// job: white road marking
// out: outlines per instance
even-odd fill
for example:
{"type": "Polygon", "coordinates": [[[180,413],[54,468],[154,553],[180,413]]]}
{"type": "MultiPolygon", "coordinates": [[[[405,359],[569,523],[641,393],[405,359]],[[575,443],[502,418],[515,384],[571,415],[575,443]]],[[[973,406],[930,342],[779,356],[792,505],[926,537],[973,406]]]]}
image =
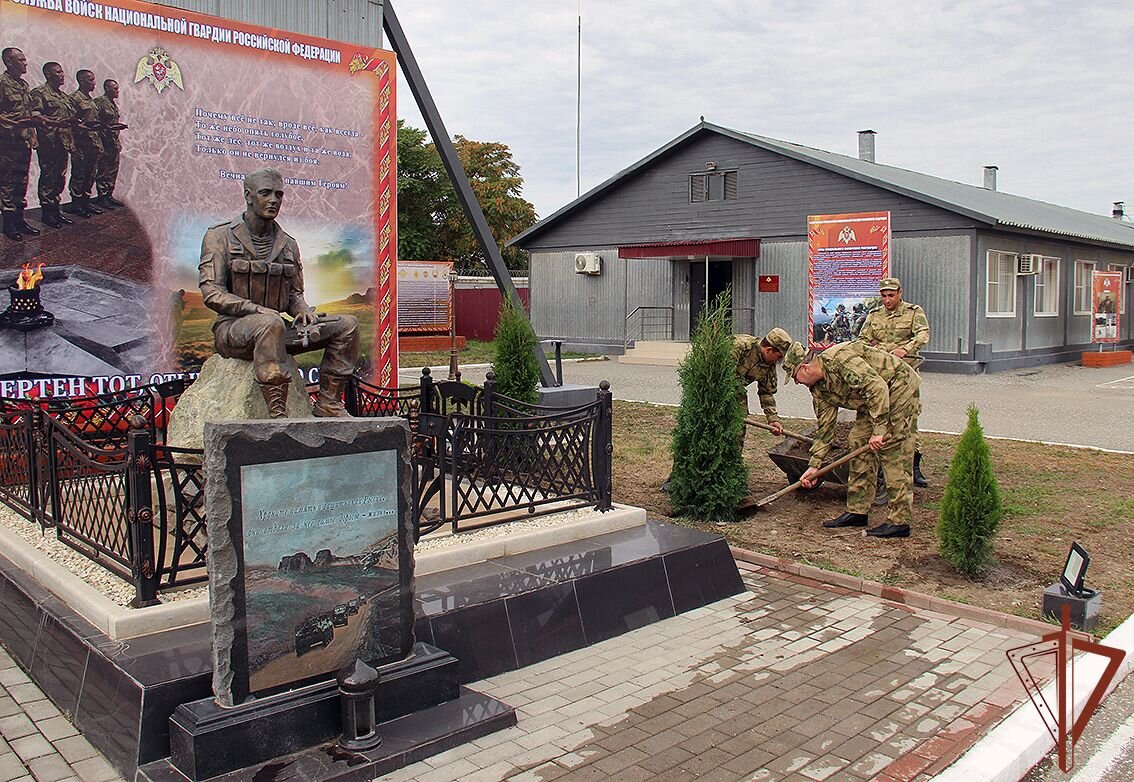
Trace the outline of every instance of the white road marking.
{"type": "Polygon", "coordinates": [[[1134,738],[1134,715],[1132,715],[1114,731],[1108,739],[1100,746],[1091,759],[1086,765],[1076,770],[1068,782],[1095,782],[1103,778],[1110,768],[1126,750],[1128,746],[1134,738]]]}
{"type": "Polygon", "coordinates": [[[1100,384],[1096,384],[1098,388],[1125,388],[1127,383],[1130,387],[1134,388],[1134,375],[1126,377],[1100,384]]]}

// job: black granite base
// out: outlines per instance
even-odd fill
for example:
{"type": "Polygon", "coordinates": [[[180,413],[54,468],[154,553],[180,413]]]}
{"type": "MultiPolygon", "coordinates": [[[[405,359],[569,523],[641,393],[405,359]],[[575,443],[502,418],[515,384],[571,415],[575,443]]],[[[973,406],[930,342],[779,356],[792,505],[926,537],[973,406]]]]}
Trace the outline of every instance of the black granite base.
{"type": "MultiPolygon", "coordinates": [[[[418,640],[446,650],[459,660],[459,681],[468,682],[529,665],[738,593],[744,588],[726,542],[718,536],[651,521],[647,525],[524,554],[509,556],[416,579],[416,633],[418,640]]],[[[0,554],[0,641],[86,736],[128,780],[139,767],[170,756],[170,718],[179,705],[210,698],[212,669],[209,626],[198,625],[122,642],[111,640],[0,554]]]]}
{"type": "MultiPolygon", "coordinates": [[[[179,705],[170,719],[171,764],[192,780],[206,779],[296,752],[337,738],[340,734],[341,709],[337,683],[330,680],[227,709],[220,708],[212,697],[179,705]]],[[[376,718],[384,722],[458,698],[460,694],[457,673],[457,660],[446,652],[426,644],[417,643],[407,659],[380,667],[381,681],[375,698],[376,718]]]]}
{"type": "MultiPolygon", "coordinates": [[[[353,782],[357,780],[370,780],[394,770],[516,724],[515,710],[491,697],[462,688],[457,699],[380,724],[377,729],[383,739],[380,746],[367,752],[345,752],[331,742],[294,754],[255,764],[214,778],[219,782],[265,782],[277,780],[292,782],[353,782]]],[[[169,758],[140,767],[136,778],[138,782],[187,782],[189,778],[172,765],[169,758]]]]}

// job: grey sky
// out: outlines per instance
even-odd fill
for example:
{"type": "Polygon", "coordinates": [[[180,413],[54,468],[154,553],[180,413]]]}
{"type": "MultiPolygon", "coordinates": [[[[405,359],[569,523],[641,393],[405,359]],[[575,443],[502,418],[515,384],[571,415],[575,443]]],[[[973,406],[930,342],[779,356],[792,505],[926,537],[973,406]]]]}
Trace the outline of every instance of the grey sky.
{"type": "MultiPolygon", "coordinates": [[[[1134,154],[1131,139],[1131,108],[1134,104],[1134,16],[1123,2],[892,2],[717,0],[678,3],[673,0],[582,0],[582,189],[583,193],[695,125],[701,115],[715,124],[856,156],[858,129],[877,130],[877,161],[979,186],[984,165],[998,165],[1000,190],[1107,215],[1112,201],[1129,199],[1134,213],[1134,154]]],[[[576,36],[578,1],[518,0],[404,0],[395,6],[450,134],[509,144],[526,180],[525,194],[543,218],[575,198],[576,36]]],[[[412,125],[425,128],[404,79],[399,84],[399,115],[412,125]]]]}

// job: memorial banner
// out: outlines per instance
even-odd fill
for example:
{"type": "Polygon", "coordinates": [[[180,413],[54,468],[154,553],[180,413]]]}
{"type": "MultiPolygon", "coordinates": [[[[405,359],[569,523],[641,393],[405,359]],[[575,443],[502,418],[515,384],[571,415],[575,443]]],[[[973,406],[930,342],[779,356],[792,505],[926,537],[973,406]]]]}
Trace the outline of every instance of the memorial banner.
{"type": "Polygon", "coordinates": [[[401,261],[398,266],[398,327],[401,332],[441,333],[449,331],[453,311],[452,262],[440,261],[401,261]]]}
{"type": "MultiPolygon", "coordinates": [[[[0,237],[0,286],[18,290],[17,275],[42,273],[35,302],[25,306],[54,316],[0,328],[0,396],[100,393],[193,374],[213,351],[213,312],[204,306],[198,286],[202,239],[208,227],[239,220],[244,209],[243,176],[265,166],[281,172],[285,193],[276,223],[298,242],[306,301],[322,312],[357,316],[363,344],[356,370],[380,385],[396,385],[397,353],[395,58],[394,54],[130,0],[0,0],[0,46],[18,49],[26,60],[24,79],[33,90],[28,109],[0,106],[4,118],[25,113],[15,126],[0,126],[0,135],[25,157],[0,159],[6,181],[28,176],[27,188],[13,187],[14,205],[27,198],[23,219],[42,233],[14,241],[0,237]],[[64,84],[56,91],[44,83],[60,65],[64,84]],[[50,228],[54,213],[74,224],[50,228]],[[87,203],[100,213],[80,215],[87,203]]],[[[296,356],[309,381],[315,380],[318,353],[296,356]]]]}
{"type": "Polygon", "coordinates": [[[1119,342],[1120,326],[1120,298],[1123,288],[1123,272],[1101,271],[1092,272],[1092,343],[1115,343],[1119,342]]]}
{"type": "Polygon", "coordinates": [[[890,217],[888,212],[828,215],[813,215],[808,217],[808,331],[809,348],[822,349],[836,343],[854,340],[865,321],[867,312],[880,304],[878,285],[881,279],[889,275],[890,217]]]}

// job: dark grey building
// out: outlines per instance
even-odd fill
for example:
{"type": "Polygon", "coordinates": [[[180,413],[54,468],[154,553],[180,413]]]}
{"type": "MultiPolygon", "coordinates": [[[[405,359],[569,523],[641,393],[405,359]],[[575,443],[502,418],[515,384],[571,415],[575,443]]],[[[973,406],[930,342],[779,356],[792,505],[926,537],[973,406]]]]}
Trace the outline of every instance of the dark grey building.
{"type": "Polygon", "coordinates": [[[531,316],[540,337],[617,353],[637,339],[685,340],[703,302],[732,285],[735,329],[758,334],[778,325],[803,338],[807,322],[807,266],[806,227],[808,215],[887,211],[891,214],[891,270],[902,279],[905,298],[926,308],[933,338],[924,352],[932,369],[975,372],[1073,360],[1090,348],[1091,270],[1118,270],[1124,273],[1122,346],[1130,346],[1134,269],[1134,226],[1117,217],[1095,215],[997,191],[994,166],[985,169],[985,187],[971,186],[874,162],[874,132],[860,132],[859,159],[740,132],[703,122],[514,238],[511,243],[530,251],[531,316]],[[778,291],[758,292],[760,277],[778,278],[778,291]]]}

